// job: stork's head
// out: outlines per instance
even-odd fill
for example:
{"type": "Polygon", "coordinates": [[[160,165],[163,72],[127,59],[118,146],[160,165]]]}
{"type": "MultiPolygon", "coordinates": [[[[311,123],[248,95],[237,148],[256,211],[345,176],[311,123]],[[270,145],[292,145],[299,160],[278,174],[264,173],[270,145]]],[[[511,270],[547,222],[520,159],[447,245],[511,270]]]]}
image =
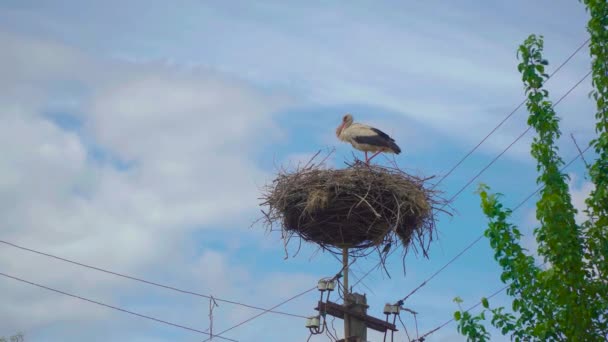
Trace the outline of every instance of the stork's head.
{"type": "Polygon", "coordinates": [[[343,129],[344,129],[350,126],[353,122],[353,116],[350,114],[348,113],[343,116],[342,123],[338,127],[336,131],[336,136],[338,136],[339,137],[343,129]]]}

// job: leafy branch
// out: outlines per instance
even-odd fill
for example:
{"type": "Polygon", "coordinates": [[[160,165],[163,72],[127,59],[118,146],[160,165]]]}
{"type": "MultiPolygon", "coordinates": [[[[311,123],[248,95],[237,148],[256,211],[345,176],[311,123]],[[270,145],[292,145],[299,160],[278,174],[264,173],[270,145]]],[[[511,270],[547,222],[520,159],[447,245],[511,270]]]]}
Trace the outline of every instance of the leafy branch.
{"type": "Polygon", "coordinates": [[[536,217],[540,224],[533,232],[538,244],[538,254],[543,258],[546,269],[536,266],[533,259],[521,246],[522,235],[516,226],[508,222],[512,211],[499,203],[500,194],[491,194],[487,185],[479,186],[482,210],[490,221],[485,233],[495,253],[494,258],[502,268],[501,281],[508,284],[507,293],[512,299],[512,313],[502,307],[490,308],[487,298],[482,300],[483,311],[475,316],[460,308],[461,299],[456,300],[460,310],[455,312],[459,332],[470,341],[487,341],[490,337],[484,325],[487,313],[492,316],[490,323],[515,341],[602,341],[608,339],[608,190],[608,2],[599,0],[583,0],[591,17],[588,27],[592,60],[594,90],[591,94],[597,103],[596,124],[597,138],[591,141],[598,158],[587,168],[595,188],[586,200],[588,220],[579,225],[575,220],[576,210],[572,204],[568,186],[568,176],[559,170],[563,165],[556,142],[560,138],[559,119],[554,110],[547,90],[542,88],[548,76],[545,71],[548,61],[543,58],[543,36],[530,35],[518,49],[519,68],[527,97],[526,105],[529,112],[528,123],[537,133],[531,145],[531,154],[537,161],[538,183],[543,185],[536,207],[536,217]]]}

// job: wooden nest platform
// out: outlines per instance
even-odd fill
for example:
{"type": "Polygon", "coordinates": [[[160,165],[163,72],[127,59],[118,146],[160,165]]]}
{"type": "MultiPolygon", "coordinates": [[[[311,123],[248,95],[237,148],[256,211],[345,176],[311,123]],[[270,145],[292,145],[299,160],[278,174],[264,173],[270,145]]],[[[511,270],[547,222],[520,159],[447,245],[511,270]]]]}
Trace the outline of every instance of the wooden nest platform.
{"type": "Polygon", "coordinates": [[[336,253],[347,247],[352,256],[366,255],[366,250],[375,247],[378,251],[402,245],[406,253],[410,246],[420,247],[425,257],[435,229],[434,209],[443,208],[446,203],[437,197],[439,193],[424,186],[428,180],[409,175],[397,168],[374,165],[368,165],[358,162],[343,169],[326,169],[315,165],[302,167],[292,172],[281,171],[276,179],[267,186],[262,198],[264,206],[268,207],[264,218],[268,227],[280,226],[286,243],[295,235],[305,241],[314,243],[325,249],[336,253]]]}

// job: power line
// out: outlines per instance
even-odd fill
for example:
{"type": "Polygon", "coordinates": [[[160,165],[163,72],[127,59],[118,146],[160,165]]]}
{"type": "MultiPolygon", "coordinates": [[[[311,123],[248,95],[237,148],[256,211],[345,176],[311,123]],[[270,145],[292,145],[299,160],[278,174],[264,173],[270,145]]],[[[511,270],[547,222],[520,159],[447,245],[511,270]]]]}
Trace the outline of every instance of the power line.
{"type": "Polygon", "coordinates": [[[483,238],[484,234],[482,234],[474,240],[468,245],[460,252],[451,259],[443,266],[434,273],[428,278],[425,280],[417,287],[402,299],[404,301],[408,299],[412,295],[424,286],[436,276],[440,273],[456,260],[470,249],[483,238]]]}
{"type": "MultiPolygon", "coordinates": [[[[470,249],[484,237],[483,233],[480,235],[455,256],[447,263],[425,280],[401,300],[405,301],[412,295],[425,285],[445,269],[457,259],[470,249]]],[[[519,208],[537,193],[542,190],[543,186],[541,186],[529,195],[522,201],[513,208],[512,212],[514,212],[519,208]]],[[[589,146],[583,150],[582,153],[578,154],[565,165],[560,169],[560,172],[564,170],[568,167],[575,161],[583,155],[590,147],[589,146]]]]}
{"type": "MultiPolygon", "coordinates": [[[[480,176],[503,155],[518,141],[528,132],[532,129],[529,127],[525,130],[482,169],[453,195],[441,209],[445,208],[448,204],[452,202],[474,181],[480,176]]],[[[470,244],[462,251],[453,258],[439,270],[426,280],[407,296],[408,297],[422,287],[429,281],[441,272],[479,241],[484,236],[482,235],[470,244]]],[[[553,109],[575,89],[591,74],[591,70],[585,75],[555,102],[552,106],[553,109]]],[[[359,280],[361,281],[368,275],[371,273],[371,269],[359,280]]],[[[382,263],[377,263],[372,269],[372,270],[379,266],[382,263]]],[[[396,249],[390,252],[389,256],[396,251],[396,249]]],[[[579,156],[577,154],[575,161],[579,156]]]]}
{"type": "MultiPolygon", "coordinates": [[[[224,330],[217,335],[223,334],[247,323],[265,314],[271,310],[275,309],[312,291],[318,288],[315,286],[295,295],[279,303],[263,312],[262,312],[243,321],[229,328],[224,330]]],[[[339,272],[334,275],[330,280],[335,280],[341,277],[343,272],[347,269],[354,263],[356,259],[347,265],[344,265],[339,272]]],[[[211,340],[209,339],[202,341],[205,342],[211,340]]]]}
{"type": "MultiPolygon", "coordinates": [[[[432,190],[444,180],[470,156],[480,146],[522,106],[527,100],[525,99],[510,113],[489,133],[471,150],[458,162],[436,183],[432,186],[432,190]]],[[[509,149],[529,131],[531,127],[529,127],[519,136],[476,175],[459,190],[456,194],[452,196],[448,203],[452,201],[476,179],[492,165],[509,149]]],[[[588,38],[572,53],[568,57],[565,61],[560,64],[556,70],[551,73],[547,82],[565,66],[583,47],[587,45],[591,38],[588,38]]],[[[591,71],[578,82],[563,95],[553,106],[554,107],[560,102],[584,80],[588,77],[591,71]]],[[[355,286],[369,275],[372,271],[382,263],[378,263],[361,277],[353,286],[355,286]]],[[[393,249],[387,257],[394,253],[397,249],[393,249]]],[[[447,204],[442,207],[443,209],[447,204]]]]}
{"type": "MultiPolygon", "coordinates": [[[[476,145],[454,165],[445,175],[441,177],[439,181],[433,185],[432,190],[436,187],[456,169],[473,153],[492,135],[512,116],[525,104],[527,100],[525,99],[514,109],[500,122],[476,145]]],[[[589,37],[585,42],[580,45],[574,52],[569,55],[567,59],[562,62],[549,76],[545,84],[549,82],[553,77],[556,74],[585,46],[589,43],[590,39],[589,37]]]]}
{"type": "MultiPolygon", "coordinates": [[[[199,293],[181,289],[175,287],[154,282],[147,280],[124,274],[93,266],[57,256],[29,248],[12,243],[4,240],[0,240],[0,243],[19,249],[58,260],[94,270],[108,274],[143,283],[165,289],[181,293],[209,299],[211,299],[211,296],[199,293]]],[[[267,309],[251,305],[225,299],[218,298],[213,296],[214,301],[222,302],[267,312],[267,309]]],[[[306,316],[278,311],[270,311],[271,313],[300,318],[307,318],[306,316]]]]}
{"type": "MultiPolygon", "coordinates": [[[[472,178],[455,194],[447,201],[448,203],[453,201],[457,197],[475,180],[501,157],[505,153],[518,141],[526,134],[530,131],[532,127],[530,126],[525,130],[514,140],[499,154],[489,163],[472,178]]],[[[586,74],[565,93],[552,105],[552,110],[565,98],[574,90],[590,75],[592,71],[591,70],[586,74]]],[[[448,205],[446,204],[444,207],[448,205]]]]}
{"type": "MultiPolygon", "coordinates": [[[[441,329],[449,324],[455,320],[452,318],[435,328],[426,333],[419,338],[410,341],[412,342],[423,342],[426,337],[441,329]]],[[[540,186],[533,192],[525,198],[511,210],[514,212],[517,210],[525,203],[544,188],[544,186],[540,186]]],[[[583,158],[584,153],[592,146],[588,146],[583,150],[579,150],[579,154],[559,170],[562,171],[569,166],[580,157],[583,158]]],[[[403,299],[404,301],[410,296],[414,293],[420,288],[425,285],[427,281],[433,278],[439,272],[435,272],[428,280],[426,280],[403,299]]],[[[509,285],[504,286],[486,298],[490,299],[509,287],[509,285]]],[[[483,233],[471,244],[465,248],[465,252],[467,250],[480,240],[483,236],[483,233]]],[[[465,311],[468,312],[474,309],[480,305],[483,301],[480,301],[465,311]]],[[[460,252],[458,256],[462,254],[464,252],[460,252]]],[[[441,268],[443,269],[448,266],[447,265],[441,268]]],[[[448,263],[448,264],[452,262],[455,258],[448,263]]]]}
{"type": "MultiPolygon", "coordinates": [[[[446,326],[455,320],[456,319],[452,318],[435,328],[424,334],[418,338],[410,341],[411,342],[421,342],[425,341],[425,338],[446,326]]],[[[504,286],[487,297],[487,299],[490,299],[494,297],[505,290],[511,285],[509,284],[504,286]]],[[[477,307],[482,304],[481,300],[474,305],[467,309],[465,312],[469,312],[477,307]]]]}
{"type": "MultiPolygon", "coordinates": [[[[361,282],[362,286],[372,293],[374,293],[374,291],[370,288],[363,282],[360,279],[356,274],[353,269],[350,269],[349,267],[349,273],[355,280],[357,284],[360,282],[361,282]]],[[[337,261],[342,262],[342,261],[338,256],[333,253],[330,253],[337,261]]]]}
{"type": "MultiPolygon", "coordinates": [[[[247,323],[267,313],[272,313],[307,319],[307,316],[287,313],[273,310],[284,304],[312,291],[317,288],[316,286],[298,294],[272,307],[267,309],[219,298],[181,289],[166,285],[161,284],[112,271],[89,265],[36,250],[15,244],[1,239],[0,243],[16,248],[62,261],[109,274],[163,288],[178,292],[192,295],[209,299],[212,298],[217,301],[238,305],[262,311],[262,312],[240,323],[213,336],[218,336],[247,323]]],[[[50,288],[8,275],[0,273],[0,275],[7,277],[56,292],[63,294],[121,311],[153,320],[157,319],[132,312],[122,309],[97,302],[81,297],[69,294],[62,291],[50,288]]],[[[332,279],[337,279],[344,270],[344,266],[332,279]]],[[[159,320],[160,322],[172,325],[172,323],[159,320]]],[[[347,267],[352,265],[356,260],[355,258],[347,267]]],[[[208,333],[199,331],[208,335],[208,333]]]]}
{"type": "MultiPolygon", "coordinates": [[[[437,272],[428,279],[402,299],[404,301],[410,296],[427,283],[431,279],[439,273],[443,269],[459,256],[463,254],[463,252],[467,250],[479,241],[483,237],[483,233],[469,245],[464,251],[460,253],[437,272]]],[[[449,324],[455,320],[452,318],[435,328],[426,333],[417,339],[411,340],[411,342],[420,342],[424,341],[424,338],[428,336],[441,329],[449,324]]],[[[545,187],[541,186],[525,198],[511,210],[514,212],[520,208],[524,204],[545,187]]],[[[591,146],[587,146],[584,150],[578,152],[580,153],[572,159],[559,170],[562,171],[571,165],[575,161],[580,157],[582,158],[584,154],[591,146]]],[[[490,299],[509,287],[509,285],[504,286],[486,298],[490,299]]],[[[480,301],[465,311],[466,313],[474,309],[479,306],[482,302],[480,301]]]]}
{"type": "MultiPolygon", "coordinates": [[[[237,328],[263,315],[280,306],[285,304],[314,290],[318,288],[315,285],[314,287],[293,296],[283,301],[267,310],[249,318],[231,327],[226,329],[219,333],[213,336],[218,336],[237,328]]],[[[209,338],[205,340],[202,342],[210,341],[211,339],[209,338]]]]}
{"type": "MultiPolygon", "coordinates": [[[[141,314],[131,311],[97,301],[89,299],[62,291],[13,276],[0,272],[0,276],[8,278],[44,289],[50,291],[74,298],[108,308],[139,317],[167,325],[190,331],[195,332],[200,334],[209,335],[207,332],[197,329],[174,323],[153,317],[141,314]]],[[[215,336],[225,340],[230,341],[239,342],[236,340],[219,336],[215,335],[215,336]]]]}

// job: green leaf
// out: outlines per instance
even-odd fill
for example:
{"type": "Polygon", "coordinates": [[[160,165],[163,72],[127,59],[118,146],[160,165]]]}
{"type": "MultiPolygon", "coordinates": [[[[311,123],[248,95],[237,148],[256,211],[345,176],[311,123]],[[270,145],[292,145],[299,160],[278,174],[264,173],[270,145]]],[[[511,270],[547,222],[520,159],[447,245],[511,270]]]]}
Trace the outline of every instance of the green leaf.
{"type": "Polygon", "coordinates": [[[487,309],[488,307],[489,309],[489,304],[487,298],[483,297],[481,301],[483,307],[487,309]]]}

